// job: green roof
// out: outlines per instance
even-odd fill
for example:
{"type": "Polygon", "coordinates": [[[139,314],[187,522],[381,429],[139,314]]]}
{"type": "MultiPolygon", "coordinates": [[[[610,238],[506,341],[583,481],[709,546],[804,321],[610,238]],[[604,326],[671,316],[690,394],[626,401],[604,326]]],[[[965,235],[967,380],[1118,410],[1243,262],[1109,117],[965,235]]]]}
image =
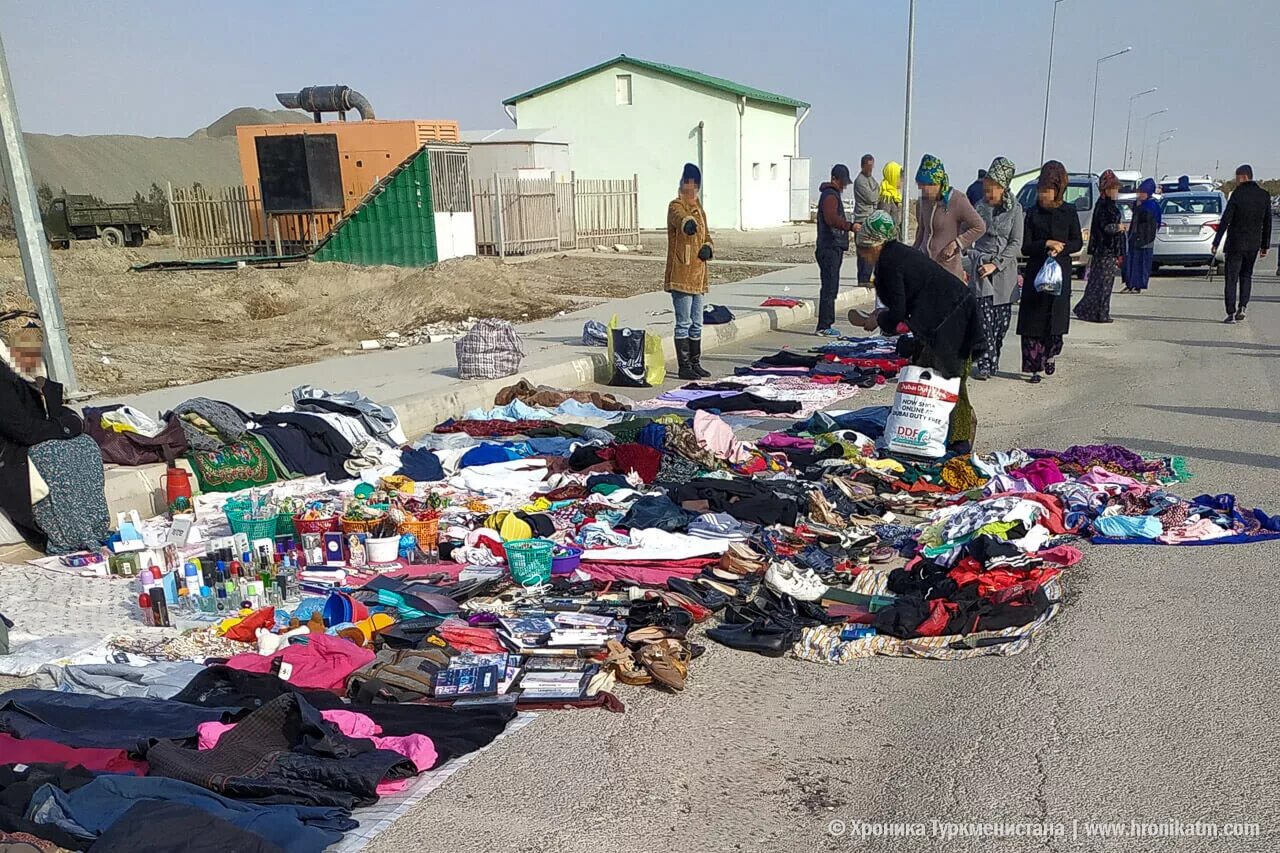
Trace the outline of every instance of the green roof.
{"type": "Polygon", "coordinates": [[[503,101],[503,105],[511,105],[590,75],[611,66],[622,64],[646,70],[760,102],[796,108],[808,108],[808,103],[781,95],[765,91],[681,67],[639,59],[622,54],[617,57],[511,97],[503,101]]]}

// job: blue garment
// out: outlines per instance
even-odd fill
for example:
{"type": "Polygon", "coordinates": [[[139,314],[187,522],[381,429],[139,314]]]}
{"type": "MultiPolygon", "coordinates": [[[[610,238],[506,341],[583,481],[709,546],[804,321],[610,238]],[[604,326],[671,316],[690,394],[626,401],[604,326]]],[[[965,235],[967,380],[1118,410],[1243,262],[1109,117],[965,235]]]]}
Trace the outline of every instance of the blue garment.
{"type": "Polygon", "coordinates": [[[872,439],[878,439],[883,435],[890,410],[889,406],[871,406],[852,411],[835,414],[823,412],[816,413],[808,419],[792,426],[787,432],[794,434],[824,435],[839,430],[852,429],[872,439]]]}
{"type": "Polygon", "coordinates": [[[1131,245],[1124,259],[1123,274],[1123,281],[1127,287],[1139,290],[1144,290],[1148,288],[1152,268],[1154,251],[1153,247],[1142,249],[1135,248],[1131,245]]]}
{"type": "Polygon", "coordinates": [[[444,473],[438,458],[433,451],[426,449],[409,449],[403,451],[401,455],[401,466],[397,473],[418,482],[437,482],[444,479],[444,473]]]}
{"type": "Polygon", "coordinates": [[[32,689],[16,689],[0,695],[0,730],[21,739],[45,739],[76,747],[135,749],[140,742],[153,738],[184,739],[194,736],[200,723],[212,721],[230,722],[242,712],[239,708],[203,708],[166,700],[139,698],[103,698],[89,695],[32,689]]]}
{"type": "Polygon", "coordinates": [[[664,451],[666,446],[666,436],[667,430],[665,424],[657,423],[651,423],[641,429],[637,437],[637,443],[652,447],[660,451],[664,451]]]}
{"type": "Polygon", "coordinates": [[[500,463],[519,459],[523,456],[513,449],[504,445],[495,443],[483,443],[466,452],[459,460],[459,467],[462,468],[500,463]]]}
{"type": "Polygon", "coordinates": [[[359,826],[342,808],[290,805],[259,805],[226,798],[198,786],[173,779],[106,774],[68,794],[51,785],[44,785],[33,795],[27,811],[27,818],[38,823],[55,825],[77,837],[92,840],[103,832],[139,801],[176,802],[194,806],[276,844],[289,853],[316,853],[340,840],[343,833],[359,826]]]}
{"type": "Polygon", "coordinates": [[[675,328],[674,337],[678,340],[685,339],[700,340],[702,335],[703,321],[703,296],[699,294],[691,294],[672,291],[671,295],[675,317],[675,328]]]}
{"type": "Polygon", "coordinates": [[[526,443],[533,450],[531,455],[542,456],[568,456],[571,452],[573,443],[570,439],[559,437],[547,437],[545,438],[529,438],[526,443]]]}
{"type": "Polygon", "coordinates": [[[1163,527],[1159,519],[1151,516],[1135,516],[1113,515],[1098,518],[1093,524],[1100,535],[1111,537],[1144,538],[1154,539],[1163,533],[1163,527]]]}

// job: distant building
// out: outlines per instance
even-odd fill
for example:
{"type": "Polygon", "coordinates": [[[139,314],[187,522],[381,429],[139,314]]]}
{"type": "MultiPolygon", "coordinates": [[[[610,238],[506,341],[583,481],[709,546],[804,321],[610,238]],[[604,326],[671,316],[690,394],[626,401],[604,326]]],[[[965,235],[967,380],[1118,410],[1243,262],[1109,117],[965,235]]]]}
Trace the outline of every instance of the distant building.
{"type": "Polygon", "coordinates": [[[468,144],[469,171],[473,179],[487,180],[495,174],[509,175],[513,171],[532,177],[547,177],[554,173],[558,181],[569,181],[572,168],[569,140],[559,130],[534,128],[508,128],[496,130],[470,130],[461,132],[461,141],[468,144]]]}
{"type": "MultiPolygon", "coordinates": [[[[667,204],[674,196],[684,162],[695,162],[703,172],[703,199],[711,228],[763,228],[808,216],[809,180],[807,159],[796,163],[796,208],[792,204],[792,159],[798,159],[799,126],[810,110],[807,103],[694,71],[623,55],[506,99],[503,103],[519,129],[553,128],[572,142],[572,167],[578,178],[627,178],[638,175],[640,227],[664,229],[667,204]]],[[[484,175],[473,165],[472,175],[484,175]]]]}

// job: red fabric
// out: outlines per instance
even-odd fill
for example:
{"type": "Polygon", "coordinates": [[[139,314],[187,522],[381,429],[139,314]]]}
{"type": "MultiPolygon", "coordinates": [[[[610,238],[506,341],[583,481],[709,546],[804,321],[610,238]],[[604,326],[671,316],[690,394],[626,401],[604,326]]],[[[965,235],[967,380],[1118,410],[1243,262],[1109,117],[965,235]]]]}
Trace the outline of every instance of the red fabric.
{"type": "Polygon", "coordinates": [[[1083,558],[1083,554],[1080,549],[1067,545],[1062,545],[1056,547],[1039,551],[1034,556],[1046,562],[1065,567],[1069,567],[1078,564],[1083,558]]]}
{"type": "Polygon", "coordinates": [[[615,463],[619,471],[624,474],[634,471],[639,475],[645,484],[651,484],[656,480],[662,457],[661,452],[650,446],[636,443],[615,445],[612,449],[615,463]]]}
{"type": "Polygon", "coordinates": [[[510,436],[526,434],[531,430],[545,429],[549,422],[544,421],[458,420],[438,425],[433,432],[440,433],[452,433],[463,432],[474,437],[510,436]]]}
{"type": "Polygon", "coordinates": [[[8,734],[0,733],[0,765],[45,763],[69,766],[80,765],[89,770],[121,774],[145,775],[148,767],[147,762],[130,760],[125,750],[98,748],[78,748],[66,746],[54,741],[38,739],[18,739],[8,734]]]}
{"type": "Polygon", "coordinates": [[[440,635],[453,646],[457,648],[483,654],[501,653],[507,651],[498,639],[497,630],[488,628],[451,626],[446,625],[439,629],[440,635]]]}
{"type": "Polygon", "coordinates": [[[976,571],[958,566],[948,573],[949,577],[961,586],[976,582],[978,586],[979,594],[991,599],[999,592],[1013,588],[1026,587],[1033,589],[1061,574],[1061,570],[1057,568],[1010,569],[998,567],[987,571],[976,571]]]}
{"type": "Polygon", "coordinates": [[[375,656],[372,651],[357,646],[347,639],[323,634],[310,634],[305,643],[293,643],[273,655],[265,656],[254,653],[236,655],[228,660],[227,665],[236,669],[263,674],[269,673],[277,657],[293,667],[287,682],[299,688],[341,691],[351,673],[373,661],[375,656]]]}
{"type": "Polygon", "coordinates": [[[939,636],[945,633],[951,614],[959,610],[959,605],[953,602],[942,599],[933,599],[929,601],[930,609],[930,615],[916,629],[916,636],[926,637],[939,636]]]}
{"type": "Polygon", "coordinates": [[[773,297],[769,297],[761,303],[761,307],[798,307],[802,304],[800,300],[791,298],[773,297]]]}
{"type": "Polygon", "coordinates": [[[256,611],[228,630],[224,636],[231,640],[246,643],[256,643],[256,628],[270,628],[274,626],[274,607],[267,606],[256,611]]]}
{"type": "Polygon", "coordinates": [[[594,580],[620,581],[649,586],[665,587],[668,579],[672,577],[689,578],[697,576],[705,567],[719,565],[719,557],[698,557],[681,560],[649,561],[584,561],[578,569],[594,580]]]}

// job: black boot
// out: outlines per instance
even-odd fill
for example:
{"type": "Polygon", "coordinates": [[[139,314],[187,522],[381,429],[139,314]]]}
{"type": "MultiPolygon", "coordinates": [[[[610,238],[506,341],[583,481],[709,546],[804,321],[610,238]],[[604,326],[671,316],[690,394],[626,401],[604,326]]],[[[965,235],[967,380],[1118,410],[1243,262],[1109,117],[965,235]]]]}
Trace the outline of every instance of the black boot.
{"type": "Polygon", "coordinates": [[[696,380],[700,378],[699,374],[693,372],[690,360],[690,341],[687,339],[675,339],[675,345],[678,368],[678,378],[685,380],[696,380]]]}
{"type": "Polygon", "coordinates": [[[701,340],[689,339],[689,357],[691,370],[699,378],[705,379],[713,376],[710,372],[703,369],[700,362],[701,352],[701,340]]]}

